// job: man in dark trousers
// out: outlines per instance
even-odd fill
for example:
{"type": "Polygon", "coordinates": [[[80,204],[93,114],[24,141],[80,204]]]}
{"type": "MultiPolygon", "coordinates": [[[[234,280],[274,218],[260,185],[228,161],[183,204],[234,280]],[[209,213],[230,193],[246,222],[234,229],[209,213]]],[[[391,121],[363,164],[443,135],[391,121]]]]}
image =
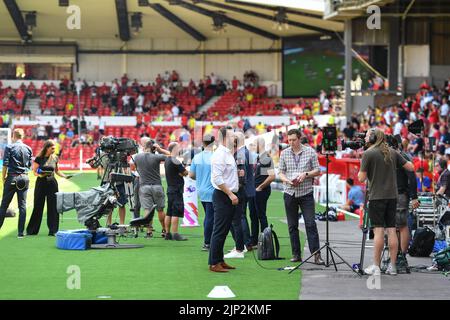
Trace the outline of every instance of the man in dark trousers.
{"type": "MultiPolygon", "coordinates": [[[[408,225],[409,205],[414,209],[419,207],[417,188],[417,181],[414,172],[406,170],[401,167],[397,167],[396,173],[397,177],[397,188],[398,192],[396,216],[396,227],[399,231],[400,239],[400,250],[407,266],[406,256],[409,245],[410,237],[410,233],[408,225]]],[[[398,152],[408,161],[412,160],[407,154],[400,149],[401,136],[399,142],[395,137],[389,136],[388,142],[389,146],[398,152]]]]}
{"type": "MultiPolygon", "coordinates": [[[[313,179],[320,174],[319,164],[317,154],[314,149],[306,145],[301,145],[301,132],[297,129],[292,129],[287,132],[289,147],[281,152],[279,164],[279,175],[281,180],[284,184],[284,201],[292,249],[292,257],[291,262],[298,262],[302,261],[298,227],[299,213],[299,207],[300,207],[304,218],[309,247],[311,254],[317,251],[320,247],[319,238],[317,227],[315,220],[315,204],[313,196],[313,179]]],[[[323,265],[324,263],[319,252],[317,252],[314,257],[316,264],[323,265]]]]}
{"type": "Polygon", "coordinates": [[[4,184],[2,201],[0,208],[0,228],[2,227],[7,210],[15,194],[17,193],[19,208],[18,238],[23,238],[26,219],[26,198],[29,185],[28,171],[30,170],[31,166],[32,152],[31,148],[22,142],[24,135],[23,129],[14,129],[12,139],[13,143],[5,148],[4,154],[2,176],[2,180],[4,184]]]}
{"type": "Polygon", "coordinates": [[[226,272],[234,268],[225,263],[223,251],[225,240],[231,226],[233,218],[237,213],[239,201],[237,193],[239,186],[237,167],[233,154],[234,142],[233,131],[222,127],[219,131],[219,146],[211,158],[211,181],[214,188],[213,198],[214,214],[214,225],[209,254],[209,269],[213,272],[226,272]]]}
{"type": "Polygon", "coordinates": [[[165,239],[170,240],[183,241],[188,239],[178,234],[178,228],[179,218],[184,218],[184,203],[183,199],[184,185],[184,181],[183,177],[188,175],[188,172],[178,159],[176,157],[179,152],[179,143],[174,142],[169,145],[168,150],[171,154],[170,156],[166,158],[164,163],[167,185],[168,208],[167,208],[165,220],[165,228],[166,232],[165,239]]]}
{"type": "Polygon", "coordinates": [[[244,258],[245,246],[251,247],[250,231],[246,213],[247,203],[252,202],[256,192],[254,171],[255,159],[245,145],[245,135],[241,132],[234,132],[236,150],[234,155],[237,165],[238,170],[239,188],[238,194],[239,200],[239,208],[237,216],[234,217],[231,229],[236,246],[232,251],[225,256],[225,258],[244,258]]]}
{"type": "Polygon", "coordinates": [[[384,245],[384,237],[385,229],[387,229],[389,246],[390,262],[385,274],[396,275],[397,271],[396,265],[398,248],[398,241],[396,231],[396,216],[398,192],[397,187],[397,179],[396,168],[403,168],[409,171],[414,171],[414,166],[394,150],[387,145],[384,132],[378,129],[372,129],[366,133],[366,143],[370,146],[364,153],[361,162],[360,172],[358,174],[359,181],[363,183],[368,179],[368,212],[371,225],[374,229],[374,264],[364,269],[365,274],[379,276],[381,273],[380,267],[381,259],[381,255],[384,245]]]}

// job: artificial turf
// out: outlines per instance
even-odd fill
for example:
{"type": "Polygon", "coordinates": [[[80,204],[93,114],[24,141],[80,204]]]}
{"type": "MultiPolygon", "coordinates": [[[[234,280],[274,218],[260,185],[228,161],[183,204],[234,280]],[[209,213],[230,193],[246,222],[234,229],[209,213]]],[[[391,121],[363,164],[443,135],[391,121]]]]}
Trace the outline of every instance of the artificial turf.
{"type": "MultiPolygon", "coordinates": [[[[288,271],[280,271],[276,268],[294,265],[287,260],[291,256],[287,225],[282,221],[285,216],[281,192],[273,191],[268,203],[268,220],[274,227],[280,239],[280,256],[288,258],[286,260],[266,261],[258,261],[265,269],[258,265],[251,252],[247,253],[244,259],[230,259],[226,262],[238,268],[226,274],[211,273],[208,269],[208,253],[201,251],[203,240],[203,227],[181,228],[181,233],[188,237],[188,241],[180,242],[163,240],[156,231],[153,238],[145,239],[143,232],[138,239],[129,238],[121,239],[121,242],[144,244],[144,248],[134,249],[71,251],[58,250],[55,245],[57,239],[47,236],[48,231],[45,213],[39,235],[26,237],[22,239],[17,239],[17,218],[7,218],[0,232],[0,272],[1,276],[0,299],[125,299],[192,300],[205,299],[214,286],[228,286],[238,299],[266,299],[273,300],[298,299],[300,294],[301,270],[288,275],[288,271]],[[70,266],[78,266],[81,274],[80,289],[69,289],[67,284],[71,276],[70,266]]],[[[97,185],[96,174],[92,172],[87,172],[68,180],[58,179],[61,191],[67,192],[85,190],[97,185]]],[[[76,220],[75,210],[63,214],[60,224],[60,230],[79,229],[84,227],[76,220]]],[[[31,216],[33,195],[34,177],[31,177],[31,186],[28,196],[27,219],[31,216]]],[[[224,249],[231,249],[234,245],[232,238],[228,236],[224,249]]],[[[199,221],[202,225],[204,214],[203,209],[200,204],[199,221]]],[[[155,217],[154,224],[156,230],[160,231],[159,221],[155,217]]],[[[14,199],[11,207],[16,208],[18,203],[14,199]]],[[[131,214],[127,212],[127,221],[131,218],[131,214]]],[[[113,221],[118,218],[115,210],[113,221]]],[[[302,244],[304,244],[304,236],[301,232],[302,244]]]]}

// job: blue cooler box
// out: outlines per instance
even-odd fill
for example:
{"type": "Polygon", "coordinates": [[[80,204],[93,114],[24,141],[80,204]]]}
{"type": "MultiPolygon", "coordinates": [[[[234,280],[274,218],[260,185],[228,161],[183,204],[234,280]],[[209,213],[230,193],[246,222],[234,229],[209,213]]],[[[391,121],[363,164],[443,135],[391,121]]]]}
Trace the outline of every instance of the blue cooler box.
{"type": "Polygon", "coordinates": [[[69,230],[65,231],[58,231],[56,234],[56,246],[58,249],[69,250],[86,250],[90,248],[92,243],[92,235],[90,231],[86,230],[69,230]]]}

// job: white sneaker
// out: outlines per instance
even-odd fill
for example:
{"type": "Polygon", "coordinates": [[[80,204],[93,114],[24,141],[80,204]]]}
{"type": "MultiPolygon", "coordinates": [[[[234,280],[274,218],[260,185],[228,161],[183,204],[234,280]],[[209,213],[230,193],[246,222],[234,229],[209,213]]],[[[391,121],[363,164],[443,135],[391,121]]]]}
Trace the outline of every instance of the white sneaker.
{"type": "Polygon", "coordinates": [[[397,275],[397,270],[396,266],[395,266],[391,264],[390,263],[387,269],[386,268],[385,274],[393,275],[397,275]]]}
{"type": "Polygon", "coordinates": [[[235,250],[225,255],[224,256],[225,259],[240,258],[244,258],[244,252],[240,252],[235,250]]]}
{"type": "Polygon", "coordinates": [[[372,265],[364,269],[365,274],[370,275],[372,275],[379,276],[381,273],[380,267],[375,265],[372,265]]]}
{"type": "MultiPolygon", "coordinates": [[[[233,248],[227,251],[229,252],[232,253],[230,252],[236,251],[236,247],[233,248]]],[[[244,244],[244,251],[242,252],[247,253],[248,252],[247,248],[244,244]]]]}

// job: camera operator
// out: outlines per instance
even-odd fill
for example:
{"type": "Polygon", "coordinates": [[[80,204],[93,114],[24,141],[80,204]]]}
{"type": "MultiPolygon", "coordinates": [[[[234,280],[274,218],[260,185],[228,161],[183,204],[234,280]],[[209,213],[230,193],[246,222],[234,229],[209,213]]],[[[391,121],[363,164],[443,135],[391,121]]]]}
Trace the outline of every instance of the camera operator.
{"type": "Polygon", "coordinates": [[[398,196],[396,168],[402,167],[409,171],[413,171],[415,167],[398,153],[387,145],[385,135],[380,129],[370,129],[366,135],[365,140],[369,147],[364,153],[362,158],[360,170],[358,174],[358,179],[362,183],[368,180],[368,201],[368,211],[371,224],[374,229],[374,264],[364,270],[366,274],[373,275],[380,275],[380,271],[381,254],[384,244],[384,232],[386,227],[388,233],[389,249],[391,262],[385,273],[395,275],[397,274],[396,262],[397,258],[398,242],[396,232],[396,220],[397,200],[398,196]]]}
{"type": "MultiPolygon", "coordinates": [[[[132,170],[137,170],[139,177],[139,192],[140,206],[145,210],[145,215],[149,214],[155,203],[158,216],[162,229],[161,237],[165,237],[166,233],[164,222],[165,217],[164,213],[165,201],[165,196],[161,181],[160,166],[161,162],[165,161],[166,157],[172,154],[168,151],[163,149],[152,140],[148,140],[145,145],[143,153],[137,154],[134,158],[134,164],[130,165],[132,170]]],[[[147,237],[153,237],[151,224],[147,232],[147,237]]],[[[151,216],[151,221],[154,219],[151,216]]]]}
{"type": "MultiPolygon", "coordinates": [[[[419,204],[417,190],[417,181],[414,172],[406,170],[403,168],[397,167],[396,173],[397,175],[397,188],[398,192],[396,216],[396,227],[398,228],[400,236],[400,246],[403,257],[406,257],[407,251],[409,246],[410,234],[408,226],[409,205],[411,201],[412,208],[415,209],[419,207],[419,204]]],[[[388,135],[388,143],[390,147],[399,152],[402,157],[411,162],[411,158],[399,148],[399,141],[394,137],[388,135]]]]}
{"type": "Polygon", "coordinates": [[[168,240],[184,241],[188,239],[178,234],[178,226],[179,218],[184,218],[184,203],[183,199],[184,183],[183,177],[188,175],[188,172],[178,159],[176,157],[179,153],[179,143],[173,142],[169,144],[168,150],[172,154],[166,158],[164,162],[167,185],[167,190],[168,206],[165,219],[165,228],[166,232],[165,239],[168,240]]]}
{"type": "MultiPolygon", "coordinates": [[[[134,177],[133,183],[134,201],[134,210],[133,214],[134,218],[139,218],[140,216],[140,209],[141,207],[139,197],[139,185],[140,187],[139,178],[139,174],[137,170],[133,166],[132,174],[134,177]]],[[[144,152],[144,147],[146,143],[150,140],[150,138],[145,136],[140,139],[139,143],[139,147],[138,154],[144,152]]],[[[136,155],[132,155],[131,157],[130,164],[129,162],[131,168],[133,163],[136,155]]]]}

